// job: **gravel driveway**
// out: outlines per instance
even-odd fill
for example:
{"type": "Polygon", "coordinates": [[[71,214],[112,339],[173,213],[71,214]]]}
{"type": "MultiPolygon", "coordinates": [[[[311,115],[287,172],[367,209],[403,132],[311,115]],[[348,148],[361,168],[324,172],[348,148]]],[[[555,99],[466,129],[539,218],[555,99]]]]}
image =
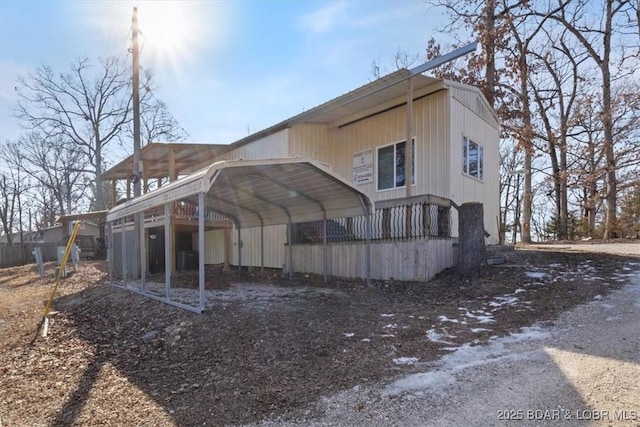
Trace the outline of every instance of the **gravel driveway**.
{"type": "MultiPolygon", "coordinates": [[[[564,313],[551,326],[526,328],[519,333],[490,340],[488,344],[480,346],[462,345],[417,373],[386,383],[365,387],[356,386],[351,390],[324,398],[312,412],[323,414],[320,418],[294,420],[293,424],[318,425],[410,425],[441,426],[459,425],[474,426],[503,425],[575,425],[640,426],[640,255],[638,262],[630,262],[619,274],[627,279],[627,285],[605,297],[596,294],[592,301],[564,313]]],[[[570,246],[569,250],[637,255],[640,245],[590,245],[544,245],[545,248],[556,250],[570,246]]],[[[284,425],[288,423],[274,420],[263,425],[284,425]]]]}

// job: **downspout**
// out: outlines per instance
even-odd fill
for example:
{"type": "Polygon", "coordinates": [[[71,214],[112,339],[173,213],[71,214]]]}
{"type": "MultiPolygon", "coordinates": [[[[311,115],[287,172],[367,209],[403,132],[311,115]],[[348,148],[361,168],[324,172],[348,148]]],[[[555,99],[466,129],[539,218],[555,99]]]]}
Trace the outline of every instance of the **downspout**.
{"type": "Polygon", "coordinates": [[[405,161],[404,179],[406,190],[406,196],[407,198],[411,197],[414,171],[413,168],[413,96],[413,81],[410,76],[407,81],[408,82],[407,95],[407,106],[406,129],[405,161]]]}

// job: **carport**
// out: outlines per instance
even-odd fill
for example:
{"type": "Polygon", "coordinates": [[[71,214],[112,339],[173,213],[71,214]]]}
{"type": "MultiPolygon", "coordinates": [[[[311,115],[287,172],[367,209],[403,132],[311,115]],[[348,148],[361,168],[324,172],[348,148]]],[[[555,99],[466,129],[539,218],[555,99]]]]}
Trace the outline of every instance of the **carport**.
{"type": "MultiPolygon", "coordinates": [[[[128,253],[124,236],[125,224],[130,223],[144,224],[146,212],[164,208],[165,250],[165,292],[163,297],[147,292],[145,274],[141,274],[141,288],[127,286],[126,262],[122,263],[122,285],[115,284],[113,262],[110,262],[110,280],[112,285],[126,288],[172,305],[196,312],[203,312],[205,305],[205,217],[214,213],[230,220],[235,226],[239,239],[241,229],[266,226],[287,224],[289,248],[288,275],[292,278],[291,223],[323,220],[323,280],[327,281],[327,219],[365,215],[370,218],[373,204],[367,195],[320,163],[308,158],[297,157],[263,160],[220,161],[154,191],[115,207],[107,215],[109,235],[109,259],[114,260],[113,227],[122,229],[120,253],[124,261],[129,256],[137,256],[140,261],[140,271],[146,272],[144,227],[137,226],[135,233],[140,254],[128,253]],[[186,201],[197,205],[199,268],[199,303],[196,307],[171,300],[171,272],[169,230],[172,206],[176,201],[186,201]]],[[[367,221],[365,261],[368,283],[370,279],[370,221],[367,221]]],[[[261,235],[262,270],[264,268],[264,251],[263,232],[261,235]]],[[[242,266],[240,245],[238,245],[239,270],[242,266]]]]}

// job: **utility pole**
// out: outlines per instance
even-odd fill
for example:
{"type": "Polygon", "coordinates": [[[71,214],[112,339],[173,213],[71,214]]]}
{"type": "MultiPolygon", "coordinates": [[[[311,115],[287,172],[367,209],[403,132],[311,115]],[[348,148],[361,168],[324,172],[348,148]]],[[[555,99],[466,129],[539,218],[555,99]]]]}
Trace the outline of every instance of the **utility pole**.
{"type": "Polygon", "coordinates": [[[140,151],[140,109],[139,86],[139,55],[138,28],[137,7],[133,7],[132,28],[132,67],[133,103],[133,141],[134,145],[133,149],[133,171],[134,197],[141,196],[140,151]]]}
{"type": "MultiPolygon", "coordinates": [[[[141,175],[140,166],[141,162],[140,155],[140,115],[139,82],[139,52],[137,7],[133,7],[132,26],[132,81],[133,123],[133,141],[134,145],[133,156],[133,170],[134,198],[141,196],[141,175]]],[[[140,252],[141,244],[140,238],[141,220],[141,214],[134,214],[134,246],[135,260],[133,268],[133,273],[134,279],[141,277],[142,271],[141,256],[140,252]]],[[[126,232],[123,227],[123,239],[126,232]]]]}

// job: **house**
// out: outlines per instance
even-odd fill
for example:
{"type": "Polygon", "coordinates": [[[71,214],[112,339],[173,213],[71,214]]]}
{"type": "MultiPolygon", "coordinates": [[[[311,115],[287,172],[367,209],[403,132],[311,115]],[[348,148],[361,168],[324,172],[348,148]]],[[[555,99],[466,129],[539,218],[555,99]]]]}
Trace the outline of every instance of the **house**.
{"type": "MultiPolygon", "coordinates": [[[[199,159],[197,154],[182,160],[190,168],[186,173],[211,166],[212,160],[226,163],[278,159],[307,159],[320,168],[350,184],[352,190],[365,196],[372,204],[370,214],[348,216],[317,222],[304,221],[247,227],[224,218],[225,210],[215,208],[233,201],[218,199],[207,202],[207,223],[202,244],[196,229],[196,199],[182,200],[175,196],[155,201],[172,200],[175,221],[191,221],[191,225],[177,222],[167,238],[157,226],[147,233],[171,248],[169,272],[175,270],[179,252],[189,252],[202,263],[282,268],[286,271],[316,273],[347,277],[370,277],[375,279],[428,280],[440,271],[454,264],[453,247],[458,231],[456,206],[466,202],[482,202],[487,243],[497,243],[499,206],[499,121],[484,96],[476,87],[417,74],[412,70],[402,69],[222,148],[211,158],[199,159]],[[366,241],[370,243],[368,260],[363,255],[366,241]],[[365,261],[372,265],[366,272],[365,261]],[[413,185],[406,185],[408,175],[413,185]]],[[[152,206],[143,199],[154,191],[125,203],[131,213],[144,212],[145,219],[162,212],[162,205],[152,206]]],[[[168,156],[165,170],[155,174],[174,178],[173,185],[194,174],[176,180],[177,167],[168,156]]],[[[120,169],[105,172],[104,178],[125,177],[131,173],[122,169],[132,164],[130,159],[120,163],[120,169]]],[[[170,144],[162,148],[171,150],[181,144],[170,144]]],[[[116,264],[116,270],[134,271],[116,264]]],[[[295,174],[287,182],[295,186],[295,174]]],[[[117,215],[117,221],[126,222],[124,217],[117,215]]],[[[152,256],[150,246],[145,258],[152,256]]]]}
{"type": "MultiPolygon", "coordinates": [[[[63,244],[64,237],[70,235],[70,226],[72,230],[75,221],[71,221],[64,224],[61,223],[42,229],[39,233],[41,237],[41,241],[45,243],[55,243],[59,245],[63,244]]],[[[82,221],[80,227],[78,234],[90,236],[97,238],[101,237],[101,229],[100,225],[87,221],[82,221]]]]}

